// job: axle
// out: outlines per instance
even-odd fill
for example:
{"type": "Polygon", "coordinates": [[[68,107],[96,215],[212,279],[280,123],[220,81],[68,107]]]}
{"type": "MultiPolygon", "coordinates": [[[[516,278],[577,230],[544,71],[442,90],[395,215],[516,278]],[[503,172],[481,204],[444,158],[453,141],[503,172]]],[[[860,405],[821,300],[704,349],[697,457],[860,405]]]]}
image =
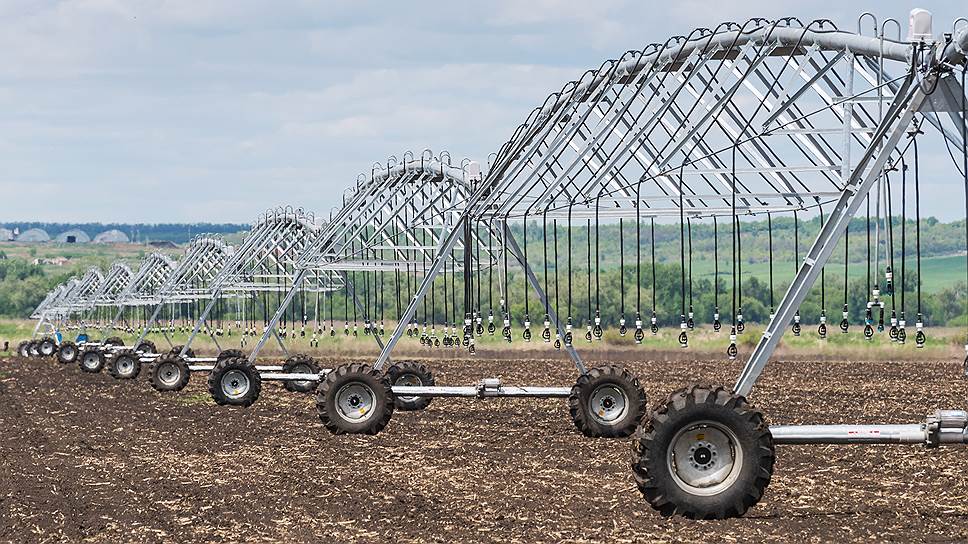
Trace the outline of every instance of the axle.
{"type": "Polygon", "coordinates": [[[840,425],[785,425],[771,426],[770,430],[775,444],[922,444],[928,447],[937,447],[943,444],[968,444],[968,412],[961,410],[938,410],[927,416],[923,423],[908,424],[840,425]]]}

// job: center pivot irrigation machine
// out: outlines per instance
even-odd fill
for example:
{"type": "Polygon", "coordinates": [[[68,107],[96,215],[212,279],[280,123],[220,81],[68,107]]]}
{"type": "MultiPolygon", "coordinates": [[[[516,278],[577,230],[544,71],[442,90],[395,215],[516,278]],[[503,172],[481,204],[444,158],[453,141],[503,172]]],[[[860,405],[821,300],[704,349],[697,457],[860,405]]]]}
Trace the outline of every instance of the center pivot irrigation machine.
{"type": "MultiPolygon", "coordinates": [[[[449,155],[411,154],[376,165],[350,189],[325,223],[300,210],[280,209],[261,216],[235,253],[215,239],[196,239],[173,273],[142,286],[139,273],[122,289],[123,268],[112,269],[105,279],[95,270],[51,292],[33,315],[53,332],[75,313],[83,328],[101,306],[121,307],[108,329],[123,318],[123,307],[156,306],[135,343],[138,361],[151,361],[151,382],[158,391],[183,389],[191,372],[210,371],[209,389],[220,404],[251,405],[264,379],[282,379],[292,390],[316,389],[317,415],[332,433],[378,434],[397,409],[425,409],[433,397],[566,397],[574,423],[587,437],[633,437],[633,475],[645,499],[662,514],[704,518],[739,517],[759,500],[771,479],[777,444],[921,444],[929,447],[968,443],[968,411],[938,410],[919,423],[882,425],[767,425],[765,415],[746,400],[787,328],[798,337],[803,331],[800,309],[819,278],[819,315],[807,316],[820,338],[828,338],[828,313],[842,312],[838,330],[923,348],[926,341],[921,294],[921,207],[919,141],[929,133],[943,141],[968,194],[965,85],[968,20],[958,19],[949,32],[934,38],[930,13],[913,10],[906,39],[897,20],[861,15],[856,33],[838,30],[829,20],[757,19],[700,30],[611,59],[552,94],[487,162],[486,170],[471,160],[452,167],[449,155]],[[609,326],[641,345],[670,321],[678,325],[678,343],[685,348],[699,320],[724,336],[726,358],[738,358],[737,338],[744,333],[743,250],[764,219],[769,258],[769,322],[732,388],[694,385],[673,392],[649,412],[643,387],[629,371],[615,364],[588,368],[575,347],[603,339],[609,326]],[[565,351],[578,371],[575,383],[565,386],[511,386],[491,377],[469,386],[438,386],[428,365],[390,359],[404,335],[429,348],[462,347],[473,353],[482,335],[548,344],[565,351]],[[284,339],[303,335],[312,313],[311,346],[325,337],[327,311],[330,337],[358,335],[358,318],[381,350],[373,365],[353,363],[322,371],[310,357],[292,355],[282,367],[256,365],[261,350],[274,337],[288,357],[284,339]],[[676,224],[678,257],[676,315],[663,315],[657,300],[656,223],[676,224]],[[697,315],[693,303],[692,232],[712,232],[715,272],[712,315],[697,315]],[[851,308],[847,287],[850,228],[866,230],[867,286],[864,308],[851,308]],[[249,354],[228,348],[214,358],[195,357],[190,345],[203,329],[218,343],[223,318],[234,319],[244,339],[260,337],[249,354]],[[774,302],[774,223],[792,224],[796,270],[784,295],[774,302]],[[143,343],[167,306],[171,312],[166,333],[180,318],[189,341],[164,355],[143,343]],[[844,298],[828,298],[824,277],[830,256],[843,249],[844,298]],[[819,218],[819,234],[801,253],[801,223],[809,218],[819,218]],[[601,231],[618,227],[618,255],[602,250],[601,231]],[[618,294],[609,293],[602,271],[618,260],[618,294]],[[728,270],[719,270],[721,255],[730,260],[728,270]],[[620,315],[607,315],[616,297],[620,315]],[[912,317],[914,342],[907,341],[912,317]]],[[[107,340],[82,345],[82,360],[134,355],[107,340]]],[[[21,345],[22,354],[53,352],[53,339],[21,345]]]]}
{"type": "MultiPolygon", "coordinates": [[[[266,325],[256,353],[270,335],[274,336],[287,359],[284,365],[254,366],[255,354],[249,358],[239,349],[221,349],[215,359],[195,358],[190,346],[201,330],[215,318],[219,323],[225,315],[234,316],[237,324],[242,320],[255,320],[256,303],[261,301],[263,315],[268,316],[269,296],[287,291],[296,263],[323,228],[312,213],[286,206],[261,215],[241,244],[205,286],[205,305],[197,314],[197,318],[185,344],[159,360],[152,370],[152,383],[158,390],[179,390],[187,384],[190,372],[210,372],[208,384],[210,393],[218,404],[249,406],[259,397],[262,380],[279,380],[284,382],[287,389],[295,391],[313,390],[313,382],[297,378],[304,374],[316,375],[320,369],[311,357],[289,353],[284,341],[288,329],[266,325]],[[189,366],[191,362],[206,362],[215,364],[189,366]],[[235,311],[224,303],[236,301],[235,311]]],[[[315,294],[318,308],[318,294],[341,289],[344,285],[341,278],[328,272],[316,275],[302,286],[302,300],[304,309],[306,294],[315,294]]],[[[222,334],[220,324],[212,336],[218,347],[217,337],[222,334]]],[[[301,335],[305,334],[306,315],[303,311],[301,335]]],[[[247,327],[247,335],[254,336],[254,327],[247,327]]],[[[292,336],[296,335],[294,318],[292,336]]]]}

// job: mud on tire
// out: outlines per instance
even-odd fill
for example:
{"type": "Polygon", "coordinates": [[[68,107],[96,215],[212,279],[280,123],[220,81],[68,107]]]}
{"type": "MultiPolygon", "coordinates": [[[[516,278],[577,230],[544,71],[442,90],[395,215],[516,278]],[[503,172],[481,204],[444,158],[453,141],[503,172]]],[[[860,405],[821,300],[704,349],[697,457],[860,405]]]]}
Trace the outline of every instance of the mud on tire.
{"type": "Polygon", "coordinates": [[[393,397],[389,382],[383,373],[365,364],[357,363],[343,364],[329,372],[317,389],[316,407],[318,416],[325,427],[333,434],[376,434],[386,427],[392,415],[394,407],[393,397]]]}
{"type": "Polygon", "coordinates": [[[634,432],[641,418],[647,410],[646,395],[637,378],[625,369],[615,365],[608,365],[588,370],[578,378],[568,399],[570,414],[578,430],[588,437],[628,437],[634,432]]]}
{"type": "MultiPolygon", "coordinates": [[[[413,361],[401,361],[390,366],[386,372],[387,379],[391,387],[395,385],[431,386],[436,385],[433,374],[427,365],[413,361]]],[[[432,401],[432,397],[407,396],[394,395],[395,409],[403,411],[413,411],[422,410],[428,407],[432,401]]]]}
{"type": "Polygon", "coordinates": [[[218,360],[208,377],[208,389],[214,401],[219,405],[227,405],[245,407],[252,405],[259,397],[261,390],[261,374],[244,356],[218,360]]]}
{"type": "Polygon", "coordinates": [[[772,436],[762,414],[740,396],[734,395],[724,387],[693,385],[675,392],[646,419],[634,438],[632,467],[637,486],[650,505],[664,516],[679,515],[694,519],[721,519],[741,516],[759,501],[771,479],[775,458],[775,451],[772,436]]]}

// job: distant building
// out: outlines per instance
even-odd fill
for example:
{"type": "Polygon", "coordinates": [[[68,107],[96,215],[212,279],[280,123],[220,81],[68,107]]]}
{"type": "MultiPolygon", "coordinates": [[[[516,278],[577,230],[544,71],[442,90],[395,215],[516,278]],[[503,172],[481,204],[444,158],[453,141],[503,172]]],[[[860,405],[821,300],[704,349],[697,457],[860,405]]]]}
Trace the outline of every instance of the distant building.
{"type": "Polygon", "coordinates": [[[97,235],[94,239],[94,243],[108,244],[125,243],[129,243],[130,241],[129,237],[119,230],[113,229],[111,230],[105,231],[97,235]]]}
{"type": "Polygon", "coordinates": [[[56,241],[60,243],[88,243],[92,241],[89,235],[80,229],[71,229],[60,234],[56,237],[56,241]]]}
{"type": "Polygon", "coordinates": [[[55,266],[62,267],[70,263],[70,259],[65,257],[59,256],[58,257],[48,258],[36,258],[31,262],[35,265],[51,265],[55,266]]]}
{"type": "Polygon", "coordinates": [[[50,237],[47,232],[42,229],[36,228],[32,228],[21,233],[16,237],[16,241],[21,242],[27,242],[31,243],[46,242],[50,241],[50,237]]]}

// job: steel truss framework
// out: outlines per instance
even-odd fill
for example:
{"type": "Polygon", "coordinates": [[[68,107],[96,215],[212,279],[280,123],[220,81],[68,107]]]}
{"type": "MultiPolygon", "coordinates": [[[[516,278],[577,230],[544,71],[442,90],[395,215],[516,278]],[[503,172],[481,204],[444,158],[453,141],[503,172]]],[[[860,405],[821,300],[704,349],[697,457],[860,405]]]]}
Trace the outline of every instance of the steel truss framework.
{"type": "MultiPolygon", "coordinates": [[[[198,302],[209,298],[209,288],[234,253],[234,248],[215,235],[199,235],[192,239],[175,268],[163,278],[155,275],[144,278],[144,283],[132,292],[133,304],[154,308],[134,345],[140,345],[161,319],[163,310],[169,305],[198,302]],[[151,289],[157,285],[157,289],[151,289]]],[[[159,328],[164,335],[170,346],[175,347],[168,334],[173,328],[173,315],[165,326],[159,328]]]]}
{"type": "MultiPolygon", "coordinates": [[[[291,287],[270,321],[262,337],[248,357],[252,364],[298,292],[317,282],[321,274],[332,274],[346,283],[356,306],[363,314],[365,332],[372,334],[379,347],[384,347],[378,331],[384,330],[365,304],[361,304],[349,279],[357,273],[393,274],[398,286],[403,273],[409,287],[410,277],[424,273],[437,258],[443,234],[458,227],[464,204],[474,190],[473,183],[479,180],[479,165],[465,160],[459,167],[452,166],[447,152],[438,157],[426,149],[418,159],[412,152],[404,153],[402,162],[392,156],[386,163],[376,163],[369,176],[361,175],[354,186],[343,195],[342,205],[331,213],[329,221],[306,248],[292,269],[291,287]]],[[[449,258],[452,271],[464,271],[473,252],[479,258],[482,251],[490,264],[495,251],[489,240],[475,230],[455,245],[449,258]]],[[[472,263],[478,271],[482,268],[478,259],[472,263]]],[[[374,291],[378,282],[373,279],[374,291]]]]}
{"type": "MultiPolygon", "coordinates": [[[[192,342],[205,324],[219,299],[227,297],[247,297],[259,293],[282,293],[288,291],[297,262],[307,249],[320,234],[325,225],[318,221],[313,213],[291,207],[281,207],[267,212],[259,217],[245,236],[240,246],[230,257],[205,287],[207,303],[195,323],[194,327],[179,356],[186,357],[192,342]]],[[[323,293],[341,289],[344,285],[341,277],[329,271],[316,275],[302,285],[304,292],[323,293]]],[[[275,327],[266,327],[265,335],[272,334],[277,340],[284,353],[289,354],[283,339],[275,327]]]]}
{"type": "MultiPolygon", "coordinates": [[[[658,216],[693,221],[724,215],[737,222],[743,217],[820,209],[827,214],[822,238],[816,243],[830,252],[843,232],[844,224],[891,165],[900,162],[903,151],[898,144],[916,114],[961,148],[961,127],[947,128],[923,99],[938,80],[945,96],[931,99],[958,125],[960,86],[942,66],[959,65],[958,41],[934,47],[838,31],[826,20],[802,25],[796,18],[771,21],[756,18],[741,25],[729,23],[633,51],[588,72],[549,97],[513,134],[496,155],[486,176],[467,201],[461,224],[499,226],[503,233],[514,219],[565,220],[623,218],[640,225],[658,216]]],[[[751,365],[762,363],[815,278],[801,272],[777,312],[751,365]]],[[[452,229],[439,248],[439,256],[404,316],[408,320],[462,234],[461,229],[452,229]]],[[[503,242],[526,270],[532,288],[543,301],[547,299],[512,237],[503,242]]],[[[399,325],[374,366],[383,366],[404,328],[399,325]]],[[[822,268],[812,249],[804,267],[822,268]]],[[[566,337],[566,326],[552,315],[559,336],[566,337]]],[[[746,384],[737,384],[740,393],[748,392],[746,384]]]]}

